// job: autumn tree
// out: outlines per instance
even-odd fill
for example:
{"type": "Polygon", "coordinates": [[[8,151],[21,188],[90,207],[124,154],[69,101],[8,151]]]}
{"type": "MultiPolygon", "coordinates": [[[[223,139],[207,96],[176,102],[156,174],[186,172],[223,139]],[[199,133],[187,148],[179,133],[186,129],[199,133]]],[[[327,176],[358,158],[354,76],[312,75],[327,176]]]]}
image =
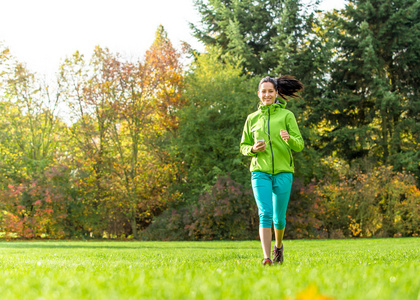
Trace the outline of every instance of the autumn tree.
{"type": "Polygon", "coordinates": [[[184,85],[184,69],[180,59],[182,54],[176,50],[169,39],[163,26],[159,26],[155,34],[155,39],[149,50],[147,51],[144,59],[143,68],[147,70],[148,77],[150,75],[148,90],[150,90],[150,95],[153,100],[152,104],[155,112],[156,123],[160,124],[164,130],[173,131],[178,128],[178,118],[176,112],[185,104],[185,100],[182,96],[184,85]]]}
{"type": "MultiPolygon", "coordinates": [[[[107,212],[107,223],[112,227],[115,222],[125,223],[121,218],[127,220],[134,238],[138,236],[138,230],[165,202],[164,194],[176,169],[167,151],[161,147],[160,143],[166,131],[174,130],[177,125],[177,119],[174,113],[182,104],[182,66],[179,61],[179,55],[170,42],[164,29],[161,25],[156,32],[156,39],[145,55],[144,61],[130,62],[125,61],[117,54],[112,54],[108,49],[96,48],[90,62],[86,63],[83,56],[77,53],[62,66],[62,76],[69,90],[68,97],[71,110],[74,117],[73,136],[78,146],[78,151],[74,155],[81,161],[85,155],[90,160],[90,166],[85,166],[86,173],[93,172],[89,177],[96,184],[95,192],[90,197],[97,208],[104,208],[107,212]]],[[[79,161],[79,165],[83,168],[83,162],[79,161]]]]}
{"type": "MultiPolygon", "coordinates": [[[[1,147],[4,159],[8,160],[7,164],[22,163],[19,171],[21,175],[8,175],[19,181],[37,172],[42,172],[44,168],[53,158],[60,146],[60,131],[64,125],[58,115],[59,105],[61,100],[59,90],[50,86],[38,78],[12,56],[6,47],[1,53],[1,97],[0,101],[2,113],[1,123],[4,128],[1,135],[1,147]]],[[[8,171],[13,173],[13,167],[8,171]]]]}
{"type": "MultiPolygon", "coordinates": [[[[56,158],[64,153],[63,136],[65,132],[66,126],[60,118],[58,112],[61,99],[58,87],[53,88],[38,78],[26,68],[24,64],[18,62],[7,49],[2,49],[0,62],[1,68],[1,74],[0,125],[2,129],[0,135],[0,209],[6,223],[2,226],[6,232],[15,231],[22,236],[29,237],[38,236],[42,234],[57,234],[56,223],[64,218],[65,205],[47,201],[52,195],[53,186],[47,183],[47,174],[54,165],[58,166],[56,158]],[[57,209],[52,214],[50,208],[56,205],[57,209]]],[[[67,199],[65,192],[60,199],[67,199]]],[[[59,230],[61,236],[63,231],[59,230]]]]}
{"type": "MultiPolygon", "coordinates": [[[[163,27],[161,25],[156,32],[155,41],[145,55],[144,62],[121,64],[118,83],[115,107],[119,127],[115,122],[111,130],[111,137],[118,156],[117,162],[120,166],[112,169],[122,181],[128,204],[126,214],[130,220],[134,236],[137,237],[137,222],[145,220],[166,201],[163,194],[170,184],[175,173],[176,167],[167,150],[159,144],[167,131],[174,131],[179,123],[175,113],[182,105],[182,101],[183,70],[179,59],[180,55],[173,47],[163,27]]],[[[170,198],[169,193],[164,196],[170,198]]]]}

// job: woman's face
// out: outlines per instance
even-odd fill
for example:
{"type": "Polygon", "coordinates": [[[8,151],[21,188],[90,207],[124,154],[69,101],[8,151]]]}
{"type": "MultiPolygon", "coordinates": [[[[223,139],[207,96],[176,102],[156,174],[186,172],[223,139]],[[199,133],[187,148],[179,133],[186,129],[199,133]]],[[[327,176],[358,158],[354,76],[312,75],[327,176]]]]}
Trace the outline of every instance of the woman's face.
{"type": "Polygon", "coordinates": [[[260,99],[264,105],[270,105],[274,103],[277,96],[277,92],[272,82],[265,82],[263,83],[262,83],[258,92],[258,95],[260,99]]]}

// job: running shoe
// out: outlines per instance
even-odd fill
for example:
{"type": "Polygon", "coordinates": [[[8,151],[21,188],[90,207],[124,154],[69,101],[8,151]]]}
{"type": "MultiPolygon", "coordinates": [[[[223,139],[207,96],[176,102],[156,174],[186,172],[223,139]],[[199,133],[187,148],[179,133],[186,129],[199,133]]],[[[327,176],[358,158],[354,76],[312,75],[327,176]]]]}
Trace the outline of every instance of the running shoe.
{"type": "Polygon", "coordinates": [[[274,246],[273,255],[273,262],[276,263],[283,263],[283,243],[281,247],[282,248],[276,248],[278,247],[274,246]]]}
{"type": "Polygon", "coordinates": [[[264,266],[266,265],[271,266],[272,264],[272,262],[270,258],[266,258],[262,260],[262,265],[264,266]]]}

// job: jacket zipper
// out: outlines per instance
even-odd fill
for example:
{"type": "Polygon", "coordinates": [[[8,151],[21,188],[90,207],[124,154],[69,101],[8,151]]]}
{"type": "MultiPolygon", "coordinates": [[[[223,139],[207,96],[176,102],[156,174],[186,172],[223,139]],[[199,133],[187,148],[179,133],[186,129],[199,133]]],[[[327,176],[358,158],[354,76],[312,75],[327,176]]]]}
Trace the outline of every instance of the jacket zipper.
{"type": "Polygon", "coordinates": [[[274,176],[274,156],[272,147],[272,143],[270,131],[270,108],[268,108],[268,134],[270,142],[270,146],[272,158],[272,173],[274,176]]]}
{"type": "Polygon", "coordinates": [[[288,149],[290,160],[290,168],[292,166],[293,160],[290,149],[288,149]]]}

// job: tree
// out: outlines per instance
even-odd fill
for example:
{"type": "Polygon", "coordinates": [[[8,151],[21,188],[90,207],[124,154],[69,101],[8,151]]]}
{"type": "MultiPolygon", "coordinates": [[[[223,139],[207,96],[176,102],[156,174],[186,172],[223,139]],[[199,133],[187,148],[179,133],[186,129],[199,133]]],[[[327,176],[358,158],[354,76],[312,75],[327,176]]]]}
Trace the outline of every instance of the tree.
{"type": "Polygon", "coordinates": [[[161,25],[156,32],[156,39],[145,55],[144,62],[138,61],[134,63],[123,61],[119,55],[110,53],[108,49],[96,48],[90,62],[85,64],[84,58],[77,53],[62,66],[62,78],[69,90],[68,96],[70,107],[75,118],[73,126],[73,138],[78,142],[78,148],[74,156],[80,159],[85,156],[92,164],[84,170],[95,173],[92,179],[96,186],[92,199],[98,209],[103,209],[108,212],[102,215],[111,227],[116,223],[126,220],[130,225],[133,236],[137,239],[140,223],[144,223],[163,207],[167,199],[173,196],[164,194],[172,180],[176,168],[168,152],[161,144],[166,132],[175,130],[178,121],[174,114],[182,105],[182,67],[179,55],[170,42],[164,29],[161,25]]]}
{"type": "MultiPolygon", "coordinates": [[[[129,201],[129,207],[127,215],[130,220],[134,236],[138,237],[137,230],[139,215],[149,216],[154,207],[162,206],[166,202],[162,196],[164,192],[168,187],[175,173],[176,167],[168,152],[158,144],[158,139],[163,137],[166,130],[173,131],[177,128],[177,119],[174,113],[183,105],[181,96],[183,83],[182,66],[179,60],[180,55],[173,47],[163,27],[157,28],[155,41],[146,53],[144,63],[138,62],[134,64],[120,64],[120,70],[115,73],[120,75],[120,80],[114,80],[117,84],[115,102],[115,109],[120,127],[115,123],[111,130],[111,138],[118,154],[117,164],[111,169],[122,180],[126,197],[129,201]]],[[[170,199],[170,195],[165,195],[170,199]]]]}
{"type": "Polygon", "coordinates": [[[235,59],[244,69],[244,73],[249,73],[253,75],[271,73],[275,70],[278,64],[279,57],[287,58],[287,48],[294,47],[299,47],[306,30],[302,12],[303,8],[299,1],[293,0],[260,0],[256,1],[250,0],[211,0],[207,1],[195,0],[195,5],[202,16],[201,26],[191,24],[195,36],[207,46],[216,46],[222,49],[220,56],[223,60],[225,55],[235,59]]]}
{"type": "Polygon", "coordinates": [[[216,182],[218,175],[224,175],[229,173],[232,179],[249,187],[249,173],[248,169],[249,160],[241,155],[239,151],[240,138],[247,115],[257,108],[258,98],[256,94],[258,86],[256,79],[249,79],[241,74],[240,67],[229,62],[222,63],[218,58],[222,50],[215,48],[210,48],[208,53],[201,54],[192,67],[192,72],[188,75],[185,96],[188,102],[184,108],[179,111],[180,124],[174,143],[178,159],[187,172],[181,180],[186,198],[192,199],[205,190],[210,188],[216,182]]]}
{"type": "Polygon", "coordinates": [[[332,43],[325,36],[326,29],[321,20],[322,14],[317,20],[313,7],[301,5],[300,1],[293,0],[271,1],[195,1],[196,5],[203,18],[201,23],[202,27],[192,26],[195,31],[195,36],[208,45],[214,45],[220,49],[219,57],[239,65],[243,70],[242,74],[253,76],[259,76],[269,74],[273,77],[280,75],[292,75],[304,83],[306,89],[302,94],[302,99],[289,99],[288,108],[296,115],[300,127],[305,138],[305,150],[296,156],[297,165],[295,174],[299,177],[305,177],[307,182],[314,176],[322,177],[326,172],[325,168],[321,168],[312,161],[321,161],[321,153],[319,149],[322,145],[317,128],[321,118],[316,113],[316,107],[325,93],[328,80],[327,76],[332,55],[332,43]]]}
{"type": "Polygon", "coordinates": [[[110,154],[108,149],[109,139],[109,129],[111,125],[112,113],[111,105],[113,100],[106,87],[112,83],[112,78],[108,76],[109,70],[102,66],[105,59],[110,53],[96,46],[90,62],[86,62],[84,56],[77,51],[72,57],[66,59],[60,67],[59,80],[64,90],[63,95],[69,108],[69,120],[72,124],[69,128],[68,144],[72,145],[68,154],[65,158],[66,162],[74,171],[74,180],[77,192],[76,198],[80,200],[82,208],[75,208],[76,211],[90,211],[89,217],[85,215],[86,222],[76,219],[72,220],[74,228],[81,225],[86,234],[92,233],[96,236],[101,236],[108,224],[106,217],[108,215],[106,201],[110,193],[106,178],[110,154]]]}
{"type": "Polygon", "coordinates": [[[44,233],[57,238],[63,235],[62,222],[65,217],[65,202],[69,199],[67,191],[59,190],[49,178],[53,165],[58,164],[56,158],[63,154],[65,149],[62,141],[66,126],[58,116],[58,108],[61,100],[59,88],[54,89],[41,81],[21,63],[19,63],[7,49],[1,51],[0,67],[1,71],[0,127],[1,127],[0,137],[0,207],[4,220],[3,228],[6,232],[17,231],[21,236],[28,237],[39,236],[44,233]]]}
{"type": "Polygon", "coordinates": [[[3,87],[1,92],[0,107],[1,112],[0,125],[3,129],[0,135],[1,142],[0,147],[4,164],[10,168],[4,168],[3,176],[21,182],[30,177],[42,174],[46,166],[52,162],[55,156],[63,150],[62,139],[65,125],[58,115],[58,111],[61,100],[59,89],[55,89],[41,81],[22,64],[15,60],[6,49],[2,53],[3,62],[2,67],[6,67],[2,70],[1,83],[3,87]]]}
{"type": "Polygon", "coordinates": [[[399,169],[405,168],[420,175],[418,167],[420,134],[419,116],[420,110],[419,89],[420,75],[418,71],[420,40],[419,35],[420,3],[414,0],[400,1],[351,0],[341,13],[336,11],[328,15],[329,29],[328,37],[334,41],[336,54],[332,61],[329,86],[324,99],[317,109],[323,120],[329,128],[324,134],[325,148],[330,153],[337,151],[338,155],[350,162],[357,158],[370,157],[382,163],[388,163],[399,169]]]}
{"type": "Polygon", "coordinates": [[[53,88],[41,81],[22,64],[15,60],[6,48],[1,55],[2,74],[0,83],[2,87],[0,102],[1,117],[0,124],[4,129],[0,135],[1,142],[0,147],[3,159],[6,165],[14,166],[18,169],[13,168],[5,169],[3,175],[21,181],[34,175],[41,174],[46,166],[53,161],[54,156],[62,149],[61,141],[64,124],[57,114],[61,100],[60,91],[53,88]]]}

